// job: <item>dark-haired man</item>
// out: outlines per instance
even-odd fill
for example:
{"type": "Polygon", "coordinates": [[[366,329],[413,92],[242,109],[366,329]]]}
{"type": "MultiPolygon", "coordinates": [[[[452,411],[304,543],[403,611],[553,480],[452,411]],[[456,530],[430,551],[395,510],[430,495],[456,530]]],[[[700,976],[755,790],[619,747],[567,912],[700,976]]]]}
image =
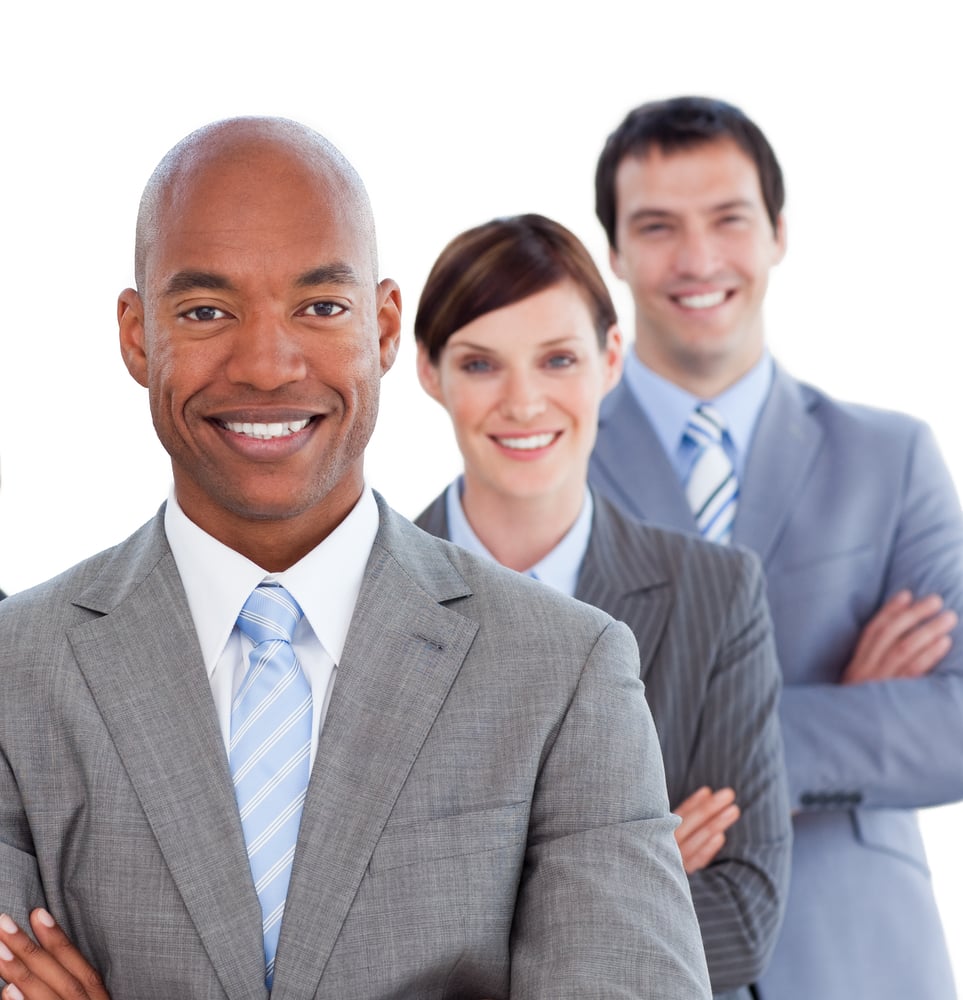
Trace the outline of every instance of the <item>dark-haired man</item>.
{"type": "Polygon", "coordinates": [[[707,997],[709,990],[699,932],[674,838],[658,744],[644,701],[635,643],[625,625],[426,535],[392,512],[364,483],[362,458],[377,415],[380,379],[394,361],[400,330],[400,294],[393,280],[379,280],[371,209],[359,177],[336,149],[304,125],[271,119],[238,119],[205,127],[178,144],[157,168],[141,201],[135,268],[138,288],[122,292],[118,306],[121,352],[132,376],[147,388],[155,428],[171,459],[175,486],[164,511],[126,542],[0,607],[0,974],[12,981],[3,998],[107,996],[81,955],[92,962],[117,1000],[310,998],[707,997]],[[29,917],[40,952],[20,929],[29,917]],[[65,930],[81,951],[63,950],[65,930]]]}
{"type": "Polygon", "coordinates": [[[768,969],[756,987],[761,1000],[904,1000],[908,996],[950,1000],[955,993],[914,809],[963,798],[963,650],[950,644],[963,601],[963,521],[954,489],[928,428],[909,417],[836,402],[780,370],[765,349],[762,309],[770,270],[784,255],[783,180],[777,160],[761,131],[733,105],[701,98],[680,98],[637,107],[611,135],[599,161],[596,180],[597,213],[608,235],[612,268],[631,288],[635,307],[635,345],[622,381],[603,406],[590,475],[595,485],[633,513],[655,522],[754,548],[763,560],[785,685],[781,713],[795,822],[794,870],[784,926],[768,969]]]}

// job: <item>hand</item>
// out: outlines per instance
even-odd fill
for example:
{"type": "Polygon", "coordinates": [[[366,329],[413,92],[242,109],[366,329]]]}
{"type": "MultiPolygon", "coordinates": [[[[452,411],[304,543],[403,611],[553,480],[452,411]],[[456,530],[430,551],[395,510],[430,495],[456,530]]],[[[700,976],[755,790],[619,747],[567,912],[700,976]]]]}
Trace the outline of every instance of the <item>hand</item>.
{"type": "Polygon", "coordinates": [[[940,595],[933,594],[915,600],[909,591],[903,590],[894,595],[875,614],[863,628],[853,657],[843,672],[840,682],[846,685],[900,678],[914,678],[928,673],[943,659],[953,643],[949,635],[959,620],[955,612],[944,609],[940,595]]]}
{"type": "Polygon", "coordinates": [[[9,983],[0,993],[1,1000],[110,1000],[99,974],[84,958],[46,910],[36,908],[29,917],[36,942],[20,929],[8,915],[0,915],[0,976],[9,983]]]}
{"type": "Polygon", "coordinates": [[[741,814],[739,808],[735,803],[735,792],[730,788],[724,788],[714,792],[705,785],[692,794],[676,807],[673,812],[681,817],[682,823],[675,829],[675,837],[681,853],[685,871],[688,875],[707,866],[714,858],[725,843],[724,832],[736,822],[741,814]]]}

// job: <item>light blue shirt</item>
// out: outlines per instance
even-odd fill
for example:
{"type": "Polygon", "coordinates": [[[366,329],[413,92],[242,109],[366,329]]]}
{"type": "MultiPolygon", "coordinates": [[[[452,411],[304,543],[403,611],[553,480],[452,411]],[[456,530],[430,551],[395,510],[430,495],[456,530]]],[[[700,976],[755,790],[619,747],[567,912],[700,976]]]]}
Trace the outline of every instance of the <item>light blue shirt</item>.
{"type": "MultiPolygon", "coordinates": [[[[525,573],[569,596],[574,596],[582,563],[589,543],[594,506],[590,491],[586,486],[585,498],[580,512],[574,524],[556,546],[541,560],[525,573]]],[[[461,501],[461,494],[463,490],[463,476],[449,484],[445,498],[449,540],[472,553],[497,561],[476,534],[465,516],[461,501]]]]}
{"type": "Polygon", "coordinates": [[[672,462],[681,482],[685,484],[698,451],[697,446],[685,436],[686,425],[692,412],[699,403],[710,402],[726,421],[727,428],[723,443],[739,479],[743,477],[746,461],[759,415],[770,391],[774,368],[771,356],[767,351],[750,371],[716,398],[703,400],[654,372],[642,363],[634,351],[628,351],[625,363],[625,378],[630,390],[650,421],[665,452],[672,462]]]}

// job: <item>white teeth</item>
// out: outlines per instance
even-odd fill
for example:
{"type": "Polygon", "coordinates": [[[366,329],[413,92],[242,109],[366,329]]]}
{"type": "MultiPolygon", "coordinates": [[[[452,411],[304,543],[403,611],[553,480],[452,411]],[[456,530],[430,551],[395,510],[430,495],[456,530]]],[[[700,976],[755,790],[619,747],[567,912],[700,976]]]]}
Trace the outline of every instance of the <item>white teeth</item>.
{"type": "Polygon", "coordinates": [[[224,422],[224,426],[229,430],[234,433],[262,440],[266,440],[288,436],[298,432],[308,425],[310,419],[298,420],[300,421],[269,423],[240,423],[224,422]]]}
{"type": "Polygon", "coordinates": [[[687,308],[694,309],[706,309],[711,308],[720,304],[725,300],[727,293],[723,290],[703,294],[680,296],[677,297],[680,304],[687,308]]]}
{"type": "Polygon", "coordinates": [[[554,439],[555,433],[546,433],[544,434],[535,435],[524,437],[511,437],[513,438],[501,437],[497,438],[498,442],[503,446],[508,448],[520,450],[533,450],[548,446],[554,439]]]}

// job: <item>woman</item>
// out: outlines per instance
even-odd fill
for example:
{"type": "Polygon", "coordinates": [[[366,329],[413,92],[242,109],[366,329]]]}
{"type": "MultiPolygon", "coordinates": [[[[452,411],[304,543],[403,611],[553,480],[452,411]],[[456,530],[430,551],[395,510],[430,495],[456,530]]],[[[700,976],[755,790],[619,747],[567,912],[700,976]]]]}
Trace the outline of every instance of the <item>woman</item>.
{"type": "Polygon", "coordinates": [[[417,519],[420,526],[594,604],[630,625],[639,643],[646,693],[662,743],[670,803],[682,819],[676,834],[700,923],[715,995],[749,996],[746,986],[762,971],[778,928],[788,878],[790,823],[776,713],[779,677],[758,564],[749,554],[633,522],[586,486],[601,399],[620,377],[622,343],[611,298],[588,252],[570,231],[542,216],[526,215],[480,225],[453,240],[435,263],[419,303],[415,324],[420,384],[449,414],[464,461],[464,474],[417,519]]]}

